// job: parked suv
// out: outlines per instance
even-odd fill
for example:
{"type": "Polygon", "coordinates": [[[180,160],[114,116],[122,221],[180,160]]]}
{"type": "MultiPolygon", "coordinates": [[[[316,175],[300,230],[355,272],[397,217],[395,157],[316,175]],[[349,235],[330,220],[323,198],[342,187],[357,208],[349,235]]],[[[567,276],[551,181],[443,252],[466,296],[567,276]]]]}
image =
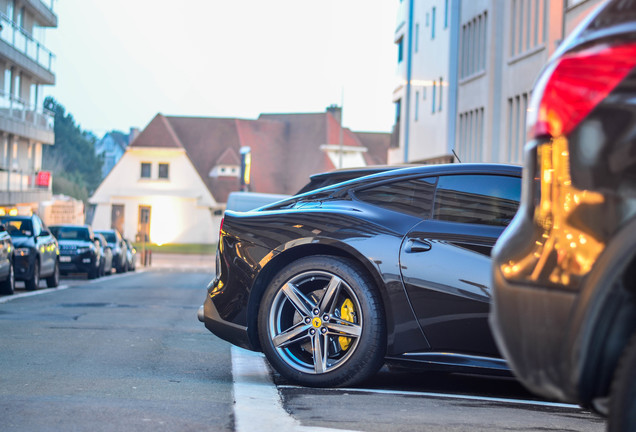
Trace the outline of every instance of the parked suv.
{"type": "Polygon", "coordinates": [[[63,225],[55,225],[50,227],[52,234],[57,238],[60,251],[60,271],[62,274],[73,273],[86,273],[89,279],[94,279],[100,276],[102,265],[102,258],[101,245],[93,232],[91,227],[87,225],[76,225],[67,224],[63,225]]]}
{"type": "Polygon", "coordinates": [[[56,287],[59,283],[59,268],[58,257],[59,253],[57,241],[37,215],[21,216],[1,216],[0,221],[9,233],[15,248],[13,264],[15,280],[24,281],[27,290],[37,290],[41,278],[46,278],[47,287],[56,287]]]}
{"type": "Polygon", "coordinates": [[[494,291],[491,324],[500,347],[516,375],[530,389],[545,396],[577,403],[609,415],[609,431],[636,431],[636,21],[636,1],[615,0],[606,3],[596,11],[562,44],[537,81],[529,110],[528,131],[529,141],[525,147],[522,202],[516,217],[498,241],[493,252],[494,291]]]}
{"type": "Polygon", "coordinates": [[[111,229],[109,230],[95,230],[95,232],[103,235],[112,251],[112,265],[116,270],[117,274],[128,271],[127,247],[119,231],[115,229],[111,229]]]}

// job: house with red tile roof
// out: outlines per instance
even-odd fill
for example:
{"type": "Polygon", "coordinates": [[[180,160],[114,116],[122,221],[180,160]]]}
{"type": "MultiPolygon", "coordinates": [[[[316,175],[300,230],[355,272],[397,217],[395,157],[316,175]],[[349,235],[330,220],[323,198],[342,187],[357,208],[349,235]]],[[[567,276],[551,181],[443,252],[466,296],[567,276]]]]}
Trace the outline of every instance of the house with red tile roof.
{"type": "Polygon", "coordinates": [[[127,148],[126,152],[88,201],[94,205],[93,228],[98,229],[118,228],[125,237],[133,239],[144,233],[150,241],[156,243],[213,243],[217,241],[219,222],[230,192],[241,190],[241,152],[249,151],[251,161],[249,191],[262,193],[293,194],[307,183],[310,175],[339,168],[386,164],[390,138],[390,133],[359,133],[340,127],[340,107],[330,107],[323,113],[263,114],[256,120],[225,118],[184,117],[157,115],[127,148]]]}

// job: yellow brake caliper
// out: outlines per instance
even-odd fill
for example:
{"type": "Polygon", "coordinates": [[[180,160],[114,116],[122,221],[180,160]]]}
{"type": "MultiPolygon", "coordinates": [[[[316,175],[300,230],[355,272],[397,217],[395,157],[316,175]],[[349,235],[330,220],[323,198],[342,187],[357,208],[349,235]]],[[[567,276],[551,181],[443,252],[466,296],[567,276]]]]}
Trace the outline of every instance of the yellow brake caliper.
{"type": "MultiPolygon", "coordinates": [[[[355,316],[355,312],[353,304],[350,299],[346,299],[343,303],[340,309],[340,314],[341,318],[345,320],[350,322],[354,322],[355,316]]],[[[339,343],[342,349],[345,351],[350,347],[351,343],[351,338],[342,336],[339,336],[339,343]]]]}

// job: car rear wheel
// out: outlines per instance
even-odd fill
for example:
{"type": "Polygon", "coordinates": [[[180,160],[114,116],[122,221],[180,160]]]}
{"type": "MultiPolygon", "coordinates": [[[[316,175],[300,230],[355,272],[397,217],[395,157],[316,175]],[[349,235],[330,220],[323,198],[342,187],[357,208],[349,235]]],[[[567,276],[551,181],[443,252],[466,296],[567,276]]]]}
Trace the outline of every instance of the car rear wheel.
{"type": "Polygon", "coordinates": [[[631,338],[620,359],[613,380],[610,399],[610,407],[607,432],[636,431],[636,333],[634,333],[631,338]]]}
{"type": "Polygon", "coordinates": [[[0,294],[5,295],[10,295],[14,294],[15,286],[15,278],[14,271],[12,263],[9,263],[9,274],[6,280],[0,283],[0,294]]]}
{"type": "Polygon", "coordinates": [[[56,260],[54,270],[52,275],[46,278],[47,287],[52,288],[57,287],[59,284],[60,273],[59,268],[59,264],[56,260]]]}
{"type": "Polygon", "coordinates": [[[34,265],[33,275],[32,275],[31,279],[25,280],[25,286],[26,290],[30,291],[37,290],[39,286],[40,276],[40,269],[39,262],[36,258],[34,265]]]}
{"type": "Polygon", "coordinates": [[[299,384],[315,387],[343,387],[362,381],[374,374],[382,365],[386,348],[386,326],[381,302],[372,280],[350,260],[327,256],[315,256],[303,258],[288,265],[270,283],[261,302],[258,320],[259,335],[261,346],[268,360],[281,375],[299,384]]]}

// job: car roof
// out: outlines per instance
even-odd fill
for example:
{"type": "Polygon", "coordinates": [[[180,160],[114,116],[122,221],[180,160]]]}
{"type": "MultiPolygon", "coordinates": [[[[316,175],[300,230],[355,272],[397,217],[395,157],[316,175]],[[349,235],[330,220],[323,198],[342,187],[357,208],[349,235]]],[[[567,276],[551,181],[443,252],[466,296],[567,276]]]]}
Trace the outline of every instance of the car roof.
{"type": "Polygon", "coordinates": [[[292,203],[305,199],[316,199],[328,197],[345,196],[349,190],[374,184],[427,176],[461,174],[488,174],[521,177],[522,173],[522,167],[518,165],[486,163],[457,163],[445,164],[425,165],[395,169],[355,178],[350,180],[306,192],[262,208],[264,210],[272,210],[286,207],[292,203]]]}

